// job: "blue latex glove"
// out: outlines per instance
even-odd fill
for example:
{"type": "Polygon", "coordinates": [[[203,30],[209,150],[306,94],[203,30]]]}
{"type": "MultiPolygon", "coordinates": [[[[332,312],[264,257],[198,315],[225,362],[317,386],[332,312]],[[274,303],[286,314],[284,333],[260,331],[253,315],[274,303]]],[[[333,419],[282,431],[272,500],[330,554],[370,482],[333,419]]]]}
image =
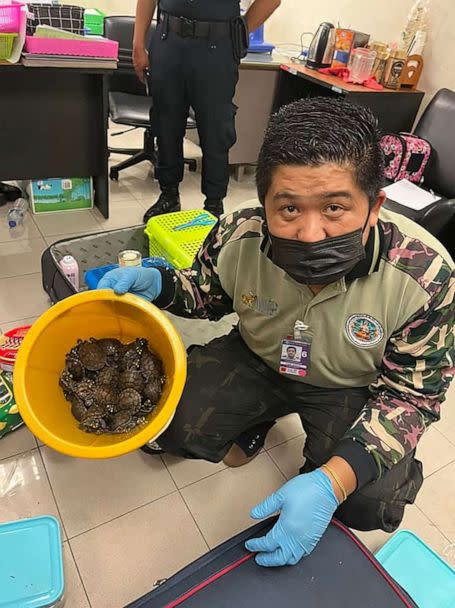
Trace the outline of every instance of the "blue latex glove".
{"type": "Polygon", "coordinates": [[[162,277],[160,271],[154,268],[130,267],[113,269],[106,273],[97,285],[97,289],[113,289],[116,294],[121,295],[129,292],[150,301],[154,300],[160,295],[162,288],[162,277]]]}
{"type": "Polygon", "coordinates": [[[264,537],[248,540],[245,545],[247,550],[258,553],[255,559],[259,565],[268,567],[275,566],[294,565],[299,562],[302,557],[310,554],[317,544],[328,526],[335,511],[339,504],[334,492],[331,481],[321,469],[309,473],[300,475],[287,482],[278,490],[252,509],[251,516],[255,519],[261,519],[270,516],[276,512],[280,512],[278,520],[272,529],[264,537]]]}

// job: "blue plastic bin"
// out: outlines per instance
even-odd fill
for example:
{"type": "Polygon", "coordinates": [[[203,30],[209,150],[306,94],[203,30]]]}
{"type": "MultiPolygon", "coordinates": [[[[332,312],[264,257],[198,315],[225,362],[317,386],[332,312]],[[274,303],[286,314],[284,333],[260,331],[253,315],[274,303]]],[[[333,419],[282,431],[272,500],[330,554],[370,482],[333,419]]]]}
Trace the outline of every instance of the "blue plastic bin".
{"type": "Polygon", "coordinates": [[[62,605],[64,590],[64,582],[61,535],[59,523],[54,517],[44,516],[0,524],[0,608],[46,608],[62,605]]]}
{"type": "Polygon", "coordinates": [[[420,608],[455,608],[455,570],[448,564],[416,535],[410,531],[402,530],[397,533],[377,552],[375,556],[385,569],[408,593],[414,600],[420,608]]]}

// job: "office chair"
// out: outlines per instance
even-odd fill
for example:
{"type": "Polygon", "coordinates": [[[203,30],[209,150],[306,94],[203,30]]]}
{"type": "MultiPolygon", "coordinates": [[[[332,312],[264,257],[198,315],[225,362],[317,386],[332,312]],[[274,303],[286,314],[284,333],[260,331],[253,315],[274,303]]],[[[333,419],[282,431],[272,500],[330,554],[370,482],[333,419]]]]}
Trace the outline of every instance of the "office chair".
{"type": "MultiPolygon", "coordinates": [[[[109,77],[109,110],[110,118],[114,123],[124,125],[131,128],[114,135],[120,135],[130,130],[144,128],[144,140],[143,149],[119,148],[110,148],[108,152],[130,155],[128,159],[110,168],[110,179],[117,181],[121,170],[131,167],[144,161],[148,161],[154,164],[156,157],[155,137],[150,126],[150,113],[152,105],[152,99],[147,96],[146,87],[138,79],[134,71],[132,60],[132,44],[135,19],[131,16],[113,16],[104,18],[105,37],[119,42],[119,58],[118,69],[109,77]]],[[[190,171],[196,171],[197,163],[195,159],[184,159],[190,171]]],[[[192,112],[187,121],[187,129],[196,128],[196,123],[192,112]]],[[[155,27],[153,23],[147,37],[147,46],[155,27]]]]}
{"type": "Polygon", "coordinates": [[[453,234],[455,227],[455,173],[454,169],[455,147],[455,92],[448,89],[441,89],[434,96],[415,127],[414,134],[429,141],[433,149],[432,158],[425,172],[423,187],[432,191],[442,199],[420,211],[415,211],[387,199],[385,206],[390,209],[406,215],[421,225],[439,239],[449,250],[453,256],[454,246],[453,234]]]}

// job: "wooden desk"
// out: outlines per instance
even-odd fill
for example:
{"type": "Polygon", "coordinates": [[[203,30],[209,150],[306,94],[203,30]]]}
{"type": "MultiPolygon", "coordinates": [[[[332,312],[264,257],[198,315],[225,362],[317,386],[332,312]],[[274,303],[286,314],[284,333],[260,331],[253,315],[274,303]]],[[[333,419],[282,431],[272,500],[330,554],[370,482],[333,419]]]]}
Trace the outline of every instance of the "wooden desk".
{"type": "Polygon", "coordinates": [[[108,110],[107,77],[112,71],[104,69],[28,67],[20,65],[0,65],[1,92],[0,97],[0,180],[22,180],[57,177],[93,177],[95,203],[104,217],[109,218],[109,205],[107,133],[108,110]]]}
{"type": "Polygon", "coordinates": [[[411,131],[423,97],[424,93],[417,90],[402,90],[384,89],[379,92],[356,84],[344,82],[341,78],[330,75],[323,74],[299,64],[282,64],[280,79],[276,100],[275,109],[301,98],[325,95],[335,97],[343,97],[354,103],[368,107],[377,115],[380,128],[385,132],[411,131]]]}

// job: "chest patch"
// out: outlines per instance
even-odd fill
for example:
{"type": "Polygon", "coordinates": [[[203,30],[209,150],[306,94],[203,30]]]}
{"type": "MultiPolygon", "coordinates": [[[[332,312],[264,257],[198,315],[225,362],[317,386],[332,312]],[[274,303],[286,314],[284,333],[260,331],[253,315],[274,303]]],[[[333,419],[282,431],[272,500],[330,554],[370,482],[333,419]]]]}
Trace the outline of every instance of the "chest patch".
{"type": "Polygon", "coordinates": [[[345,331],[350,341],[355,345],[361,348],[370,348],[378,344],[383,340],[384,334],[384,330],[381,324],[374,317],[363,314],[353,314],[347,320],[345,326],[345,331]]]}
{"type": "Polygon", "coordinates": [[[268,316],[274,316],[278,309],[278,305],[275,301],[268,299],[259,297],[251,292],[247,294],[242,294],[241,299],[242,303],[251,309],[263,315],[268,316]]]}

